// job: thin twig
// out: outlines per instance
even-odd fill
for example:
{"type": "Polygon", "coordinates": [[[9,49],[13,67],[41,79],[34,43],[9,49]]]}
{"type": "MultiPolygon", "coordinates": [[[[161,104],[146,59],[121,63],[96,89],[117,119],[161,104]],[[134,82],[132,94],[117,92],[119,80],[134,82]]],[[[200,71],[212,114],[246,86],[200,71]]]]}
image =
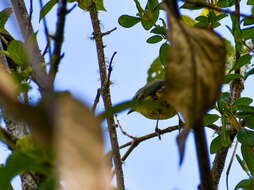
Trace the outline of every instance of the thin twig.
{"type": "Polygon", "coordinates": [[[64,57],[61,54],[62,45],[64,40],[64,31],[65,21],[67,13],[67,0],[61,0],[63,1],[59,1],[58,13],[58,17],[56,29],[56,33],[54,37],[55,42],[54,45],[54,49],[52,58],[50,62],[51,67],[49,73],[52,85],[53,85],[56,75],[58,71],[59,65],[62,57],[64,57]]]}
{"type": "Polygon", "coordinates": [[[118,118],[117,114],[115,114],[115,117],[118,125],[122,133],[128,137],[134,140],[137,138],[129,134],[125,131],[120,123],[119,119],[118,118]]]}
{"type": "Polygon", "coordinates": [[[98,104],[101,92],[100,93],[101,89],[98,89],[97,92],[96,97],[94,101],[94,103],[92,109],[93,114],[94,113],[96,109],[97,105],[98,104]]]}
{"type": "Polygon", "coordinates": [[[231,167],[233,162],[234,156],[235,156],[238,143],[238,142],[237,140],[234,148],[233,153],[231,157],[229,165],[226,172],[226,182],[227,190],[228,190],[228,178],[231,167]]]}
{"type": "Polygon", "coordinates": [[[107,85],[109,88],[110,83],[110,79],[113,68],[112,67],[113,60],[114,58],[117,53],[118,52],[114,52],[111,58],[110,63],[108,69],[107,85]]]}
{"type": "MultiPolygon", "coordinates": [[[[47,23],[46,18],[45,16],[43,19],[44,30],[45,36],[47,43],[47,45],[42,55],[44,56],[46,53],[48,49],[49,56],[49,60],[50,60],[52,59],[51,50],[50,40],[49,35],[47,23]]],[[[42,0],[38,1],[40,2],[40,7],[42,10],[43,6],[42,0]]]]}
{"type": "MultiPolygon", "coordinates": [[[[158,137],[158,134],[156,132],[152,132],[154,133],[151,133],[147,135],[141,137],[137,137],[134,139],[138,142],[140,142],[156,137],[158,137]]],[[[160,133],[161,135],[167,133],[174,131],[179,129],[179,126],[177,125],[175,126],[171,126],[167,128],[160,130],[160,133]]],[[[131,142],[125,143],[125,144],[120,146],[120,149],[124,148],[131,145],[133,142],[134,141],[129,141],[131,142]]]]}
{"type": "Polygon", "coordinates": [[[32,25],[31,19],[32,21],[33,7],[33,0],[30,0],[30,4],[29,17],[29,24],[32,25]]]}
{"type": "Polygon", "coordinates": [[[125,161],[130,154],[138,145],[139,144],[142,142],[137,140],[139,139],[134,139],[131,144],[131,146],[126,152],[122,158],[122,161],[125,161]]]}
{"type": "Polygon", "coordinates": [[[108,35],[117,29],[117,27],[113,28],[113,29],[108,31],[104,33],[102,33],[102,36],[108,35]]]}

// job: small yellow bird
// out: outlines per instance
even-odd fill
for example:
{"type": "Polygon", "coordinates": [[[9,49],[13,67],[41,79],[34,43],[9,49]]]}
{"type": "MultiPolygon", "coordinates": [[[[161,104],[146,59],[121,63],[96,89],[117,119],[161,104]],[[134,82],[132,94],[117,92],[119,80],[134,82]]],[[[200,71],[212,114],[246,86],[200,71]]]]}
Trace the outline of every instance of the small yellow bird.
{"type": "Polygon", "coordinates": [[[150,119],[157,120],[156,125],[155,132],[158,133],[159,138],[160,138],[160,134],[159,136],[160,131],[158,128],[158,121],[171,118],[177,114],[177,113],[173,107],[165,101],[164,97],[165,81],[166,80],[160,80],[156,79],[151,82],[145,85],[145,86],[138,90],[136,94],[133,99],[133,102],[137,102],[132,107],[128,114],[134,111],[141,113],[145,117],[150,119]],[[141,103],[144,102],[144,104],[141,103]]]}

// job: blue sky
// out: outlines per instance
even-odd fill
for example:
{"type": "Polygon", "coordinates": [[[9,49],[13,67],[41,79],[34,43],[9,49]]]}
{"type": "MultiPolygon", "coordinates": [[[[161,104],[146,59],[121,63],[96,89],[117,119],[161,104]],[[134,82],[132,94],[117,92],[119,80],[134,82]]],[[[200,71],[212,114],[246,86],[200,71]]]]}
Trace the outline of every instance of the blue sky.
{"type": "MultiPolygon", "coordinates": [[[[139,24],[130,29],[122,28],[117,21],[120,16],[124,14],[135,15],[137,11],[133,0],[105,0],[104,3],[107,12],[100,12],[99,15],[103,32],[110,30],[117,26],[117,30],[104,38],[106,59],[108,63],[114,51],[118,52],[113,63],[111,94],[113,104],[128,100],[132,98],[136,91],[146,83],[147,71],[153,60],[158,57],[160,44],[150,45],[145,42],[151,35],[142,28],[139,24]]],[[[180,168],[178,164],[179,162],[178,152],[175,139],[178,133],[177,131],[162,136],[161,142],[156,138],[144,142],[137,147],[127,159],[123,165],[126,187],[127,190],[152,190],[157,189],[178,190],[195,189],[199,183],[197,160],[194,146],[193,135],[189,136],[186,149],[184,163],[180,168]]],[[[56,79],[56,90],[67,90],[90,107],[92,106],[97,90],[100,86],[100,82],[95,44],[90,38],[92,35],[92,28],[89,14],[76,8],[72,13],[68,15],[63,50],[65,56],[61,63],[59,72],[56,79]]],[[[133,113],[129,115],[124,112],[119,115],[119,120],[126,131],[135,136],[141,136],[153,132],[156,121],[147,119],[137,113],[133,113]]],[[[247,178],[244,172],[240,169],[240,165],[234,160],[229,179],[229,186],[231,190],[242,179],[247,178]]],[[[38,23],[39,17],[38,1],[34,1],[34,5],[33,22],[35,31],[39,30],[43,31],[43,25],[38,23]]],[[[254,99],[253,77],[249,77],[246,83],[242,96],[248,96],[254,99]]],[[[56,14],[55,9],[47,16],[47,21],[51,32],[53,33],[55,29],[56,14]]],[[[13,17],[7,25],[9,30],[13,32],[15,37],[20,38],[16,23],[13,17]]],[[[161,129],[177,124],[177,119],[173,118],[169,120],[160,121],[159,125],[161,129]]],[[[224,37],[232,41],[230,34],[225,27],[221,27],[217,31],[224,37]]],[[[40,47],[43,50],[45,46],[44,33],[39,31],[38,36],[40,47]]],[[[0,145],[0,162],[4,162],[5,158],[3,155],[8,153],[4,146],[0,145]]],[[[130,140],[119,131],[119,144],[122,144],[130,140]]],[[[225,189],[225,172],[224,170],[219,189],[225,189]]],[[[108,136],[105,128],[105,149],[109,150],[108,136]]],[[[207,135],[209,142],[216,136],[209,129],[207,135]]],[[[31,94],[33,100],[38,99],[36,86],[31,94]]],[[[98,112],[103,110],[102,99],[98,106],[98,112]]],[[[185,11],[184,14],[192,15],[198,15],[193,12],[185,11]]],[[[19,190],[18,180],[15,180],[15,189],[19,190]]],[[[11,4],[6,3],[6,5],[0,4],[0,10],[11,4]]],[[[224,20],[223,23],[231,26],[230,20],[224,20]]],[[[146,0],[140,0],[141,4],[145,4],[146,0]]],[[[232,150],[229,151],[228,158],[232,154],[232,150]]],[[[246,4],[246,0],[242,0],[242,4],[246,4]]],[[[244,9],[245,14],[250,10],[244,9]]],[[[225,166],[228,167],[228,159],[225,166]]],[[[213,154],[210,159],[213,160],[213,154]]],[[[120,152],[124,153],[125,149],[120,152]]]]}

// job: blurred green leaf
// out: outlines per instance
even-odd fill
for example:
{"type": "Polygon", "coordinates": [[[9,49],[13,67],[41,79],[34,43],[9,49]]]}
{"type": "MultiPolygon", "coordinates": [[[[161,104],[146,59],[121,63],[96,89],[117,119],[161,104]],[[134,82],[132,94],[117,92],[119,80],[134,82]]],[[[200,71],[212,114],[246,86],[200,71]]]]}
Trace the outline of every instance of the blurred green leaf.
{"type": "Polygon", "coordinates": [[[233,70],[237,70],[241,68],[243,66],[250,63],[250,61],[252,57],[251,55],[247,54],[242,56],[236,61],[236,63],[235,64],[229,72],[232,72],[233,70]]]}
{"type": "Polygon", "coordinates": [[[254,74],[254,68],[252,69],[247,72],[246,73],[244,78],[245,78],[246,81],[247,77],[254,74]]]}
{"type": "Polygon", "coordinates": [[[206,0],[193,0],[192,2],[194,3],[189,3],[185,2],[180,8],[188,9],[193,10],[197,10],[202,8],[204,7],[196,4],[197,3],[206,3],[206,0]]]}
{"type": "Polygon", "coordinates": [[[248,117],[246,122],[245,125],[249,128],[254,129],[254,113],[253,115],[248,117]]]}
{"type": "Polygon", "coordinates": [[[2,51],[4,54],[14,61],[17,65],[22,67],[23,68],[27,68],[29,65],[28,56],[27,58],[26,52],[24,47],[24,43],[20,41],[12,40],[7,49],[7,51],[2,51]]]}
{"type": "Polygon", "coordinates": [[[254,0],[248,0],[247,3],[247,5],[254,5],[254,0]]]}
{"type": "Polygon", "coordinates": [[[254,190],[253,186],[254,188],[254,179],[252,178],[248,179],[246,179],[239,182],[236,186],[234,190],[239,190],[237,189],[246,190],[254,190]]]}
{"type": "MultiPolygon", "coordinates": [[[[242,128],[237,134],[237,137],[238,141],[242,143],[243,145],[254,146],[254,131],[248,130],[246,128],[242,128]]],[[[254,158],[253,159],[254,161],[254,158]]]]}
{"type": "Polygon", "coordinates": [[[253,177],[254,173],[254,152],[253,147],[247,146],[243,144],[242,143],[241,149],[242,155],[247,165],[249,170],[253,177]]]}
{"type": "Polygon", "coordinates": [[[181,15],[181,18],[182,22],[190,26],[194,26],[197,22],[190,17],[186,15],[181,15]]]}
{"type": "Polygon", "coordinates": [[[57,4],[58,0],[50,0],[50,2],[49,0],[47,4],[46,2],[46,5],[42,8],[40,12],[40,16],[39,21],[41,21],[50,11],[53,7],[57,4]]]}
{"type": "Polygon", "coordinates": [[[11,8],[8,8],[4,9],[4,10],[0,12],[0,31],[4,29],[4,27],[12,12],[12,9],[11,8]]]}
{"type": "Polygon", "coordinates": [[[235,101],[232,105],[238,106],[239,105],[247,105],[247,106],[253,102],[253,100],[251,98],[247,97],[241,97],[235,101]]]}
{"type": "Polygon", "coordinates": [[[233,80],[239,78],[245,79],[244,78],[241,74],[227,74],[225,77],[225,82],[223,83],[228,84],[233,80]]]}
{"type": "Polygon", "coordinates": [[[167,54],[169,46],[166,41],[160,48],[159,54],[160,60],[162,64],[162,65],[166,65],[167,54]]]}
{"type": "Polygon", "coordinates": [[[217,103],[220,113],[224,113],[226,111],[229,104],[230,98],[230,93],[226,92],[225,92],[221,94],[217,102],[217,103]]]}
{"type": "Polygon", "coordinates": [[[146,40],[148,41],[145,42],[152,44],[160,42],[163,38],[162,37],[158,35],[155,35],[153,36],[146,40]]]}
{"type": "Polygon", "coordinates": [[[203,124],[204,126],[208,126],[208,125],[212,124],[219,119],[219,116],[216,114],[206,114],[206,115],[203,119],[203,124]]]}
{"type": "Polygon", "coordinates": [[[253,39],[254,39],[254,27],[249,27],[251,28],[242,29],[242,36],[244,40],[253,39]]]}
{"type": "Polygon", "coordinates": [[[235,0],[219,0],[217,4],[219,7],[224,8],[233,6],[235,4],[235,0]]]}
{"type": "Polygon", "coordinates": [[[151,33],[158,34],[162,34],[160,35],[166,36],[166,34],[167,32],[165,28],[160,26],[156,26],[155,28],[151,30],[151,33]]]}
{"type": "Polygon", "coordinates": [[[119,24],[124,27],[129,28],[135,25],[139,22],[140,22],[140,18],[127,15],[122,15],[118,20],[119,24]]]}

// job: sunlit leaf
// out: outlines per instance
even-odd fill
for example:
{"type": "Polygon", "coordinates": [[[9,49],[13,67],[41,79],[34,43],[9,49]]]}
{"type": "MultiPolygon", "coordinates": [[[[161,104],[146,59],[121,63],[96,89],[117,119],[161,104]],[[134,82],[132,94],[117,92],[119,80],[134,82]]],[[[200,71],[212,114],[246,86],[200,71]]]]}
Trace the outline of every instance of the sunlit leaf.
{"type": "Polygon", "coordinates": [[[190,26],[194,26],[197,22],[190,17],[186,15],[181,15],[181,18],[182,22],[190,26]]]}

